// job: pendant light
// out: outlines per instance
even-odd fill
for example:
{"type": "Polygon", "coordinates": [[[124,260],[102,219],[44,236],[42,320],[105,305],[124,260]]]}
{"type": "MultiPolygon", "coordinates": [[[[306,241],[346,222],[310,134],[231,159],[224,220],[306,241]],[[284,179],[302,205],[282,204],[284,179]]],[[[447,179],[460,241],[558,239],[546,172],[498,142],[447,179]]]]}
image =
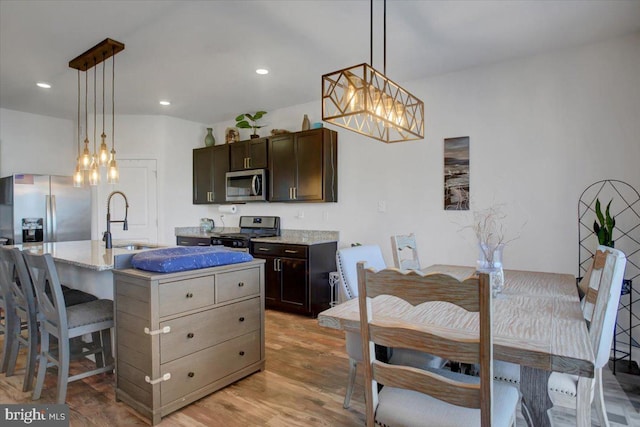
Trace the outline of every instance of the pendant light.
{"type": "Polygon", "coordinates": [[[108,148],[106,143],[105,124],[105,66],[106,62],[103,58],[102,77],[103,77],[102,82],[102,128],[101,141],[99,155],[99,163],[101,167],[105,167],[108,165],[109,157],[109,153],[108,148]]]}
{"type": "MultiPolygon", "coordinates": [[[[96,132],[97,122],[97,118],[96,83],[96,69],[94,66],[94,111],[94,117],[93,130],[94,136],[93,140],[94,148],[89,174],[89,186],[97,186],[100,181],[99,165],[99,161],[96,148],[97,143],[96,132]]],[[[94,60],[95,63],[95,57],[94,60]]]]}
{"type": "Polygon", "coordinates": [[[111,142],[112,142],[111,149],[111,156],[108,167],[107,174],[107,182],[110,184],[117,184],[119,180],[119,173],[116,162],[115,155],[116,155],[114,138],[115,132],[115,64],[115,52],[112,56],[112,119],[111,142]]]}
{"type": "Polygon", "coordinates": [[[81,139],[81,131],[80,114],[81,110],[80,103],[81,105],[80,96],[80,70],[78,70],[77,73],[78,90],[77,105],[77,153],[76,166],[75,171],[73,177],[73,183],[74,187],[83,187],[84,183],[84,171],[82,170],[81,161],[80,143],[81,139]]]}
{"type": "MultiPolygon", "coordinates": [[[[84,172],[81,180],[80,172],[88,170],[89,184],[93,186],[98,185],[100,181],[100,171],[99,166],[108,166],[107,177],[108,182],[113,183],[118,181],[118,173],[115,161],[114,136],[112,130],[112,142],[111,153],[109,154],[106,140],[105,125],[105,61],[109,58],[124,50],[124,44],[108,38],[69,62],[69,68],[78,69],[78,160],[74,174],[74,185],[82,186],[84,182],[84,172]],[[89,149],[88,124],[88,71],[94,67],[94,110],[94,126],[93,155],[89,149]],[[103,62],[102,110],[103,122],[100,147],[100,151],[97,150],[97,71],[95,67],[103,62]],[[80,71],[85,72],[85,132],[84,147],[81,154],[79,144],[81,131],[80,120],[80,99],[81,95],[80,84],[80,71]]],[[[115,109],[115,104],[112,98],[112,129],[116,121],[113,115],[115,109]]],[[[115,62],[113,62],[112,85],[112,94],[116,92],[113,86],[115,71],[115,62]]]]}
{"type": "Polygon", "coordinates": [[[383,74],[373,68],[373,0],[370,0],[370,64],[364,63],[323,75],[322,80],[322,120],[387,143],[400,142],[424,138],[424,103],[386,76],[386,0],[384,0],[383,28],[384,44],[383,74]]]}

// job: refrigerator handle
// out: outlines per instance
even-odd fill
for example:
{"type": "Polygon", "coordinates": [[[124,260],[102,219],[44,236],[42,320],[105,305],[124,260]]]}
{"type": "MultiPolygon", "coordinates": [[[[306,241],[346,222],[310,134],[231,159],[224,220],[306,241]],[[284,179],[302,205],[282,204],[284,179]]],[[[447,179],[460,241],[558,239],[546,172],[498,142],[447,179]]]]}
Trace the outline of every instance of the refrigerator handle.
{"type": "Polygon", "coordinates": [[[56,206],[56,196],[52,194],[51,199],[51,231],[51,235],[49,241],[53,242],[57,241],[57,229],[56,206]]]}
{"type": "Polygon", "coordinates": [[[45,195],[45,221],[43,233],[43,240],[46,242],[50,241],[51,233],[50,227],[51,221],[50,195],[45,195]]]}

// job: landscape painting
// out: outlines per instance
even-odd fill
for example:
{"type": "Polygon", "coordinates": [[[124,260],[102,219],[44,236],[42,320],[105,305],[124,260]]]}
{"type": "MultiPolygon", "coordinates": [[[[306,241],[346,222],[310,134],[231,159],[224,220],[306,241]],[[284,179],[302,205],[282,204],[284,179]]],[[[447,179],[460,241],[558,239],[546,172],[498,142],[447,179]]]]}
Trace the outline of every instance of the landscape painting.
{"type": "Polygon", "coordinates": [[[444,138],[444,210],[469,210],[470,183],[469,182],[469,137],[444,138]]]}

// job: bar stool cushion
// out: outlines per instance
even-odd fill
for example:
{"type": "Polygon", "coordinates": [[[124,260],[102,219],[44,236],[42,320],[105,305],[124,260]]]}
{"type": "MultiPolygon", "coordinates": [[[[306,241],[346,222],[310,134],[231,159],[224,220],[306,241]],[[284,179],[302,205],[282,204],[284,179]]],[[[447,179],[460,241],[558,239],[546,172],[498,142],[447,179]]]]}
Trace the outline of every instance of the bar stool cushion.
{"type": "Polygon", "coordinates": [[[100,299],[85,303],[67,307],[67,314],[68,328],[70,329],[113,319],[113,300],[100,299]]]}

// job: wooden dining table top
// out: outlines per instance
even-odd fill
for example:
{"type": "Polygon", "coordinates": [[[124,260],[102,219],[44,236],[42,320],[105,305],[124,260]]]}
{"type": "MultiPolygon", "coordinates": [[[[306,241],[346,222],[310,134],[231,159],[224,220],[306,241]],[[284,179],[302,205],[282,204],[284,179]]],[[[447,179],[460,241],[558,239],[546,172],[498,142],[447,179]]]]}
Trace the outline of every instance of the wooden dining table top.
{"type": "MultiPolygon", "coordinates": [[[[494,358],[548,371],[569,373],[593,378],[595,357],[591,347],[587,327],[583,317],[574,276],[567,274],[510,270],[505,270],[505,285],[503,291],[493,299],[493,328],[494,358]]],[[[460,308],[444,302],[432,302],[413,307],[401,300],[390,296],[382,295],[372,300],[374,315],[394,316],[428,325],[435,330],[451,328],[468,332],[470,336],[477,337],[478,331],[477,313],[470,313],[460,308]]],[[[355,331],[359,330],[359,314],[357,297],[322,312],[318,316],[318,325],[330,328],[355,331]]],[[[474,274],[476,268],[450,265],[433,265],[421,270],[425,273],[438,272],[448,274],[462,280],[474,274]]]]}

